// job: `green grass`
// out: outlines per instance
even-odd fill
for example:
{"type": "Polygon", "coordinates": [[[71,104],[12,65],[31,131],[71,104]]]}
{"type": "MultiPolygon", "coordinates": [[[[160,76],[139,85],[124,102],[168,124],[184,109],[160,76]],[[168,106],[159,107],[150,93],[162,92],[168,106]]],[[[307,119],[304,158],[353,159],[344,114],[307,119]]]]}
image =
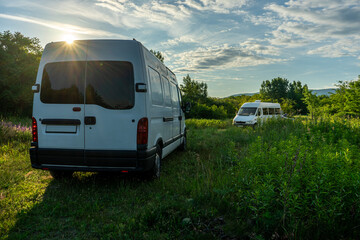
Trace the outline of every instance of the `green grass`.
{"type": "Polygon", "coordinates": [[[339,120],[311,122],[306,120],[271,121],[256,129],[231,127],[231,121],[195,120],[187,120],[188,130],[188,151],[172,153],[164,160],[161,179],[153,181],[145,181],[135,176],[124,176],[112,174],[76,173],[71,179],[53,180],[47,171],[31,169],[28,151],[31,135],[23,135],[1,143],[0,154],[0,239],[209,239],[325,239],[356,239],[360,234],[360,156],[359,152],[360,140],[359,121],[339,120]]]}

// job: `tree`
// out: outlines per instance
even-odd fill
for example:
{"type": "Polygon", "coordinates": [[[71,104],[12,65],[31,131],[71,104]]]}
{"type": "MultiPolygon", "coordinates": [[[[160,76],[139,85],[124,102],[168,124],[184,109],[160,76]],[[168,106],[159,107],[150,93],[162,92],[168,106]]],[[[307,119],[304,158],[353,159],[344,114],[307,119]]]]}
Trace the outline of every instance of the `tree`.
{"type": "Polygon", "coordinates": [[[150,52],[156,56],[163,64],[164,62],[164,57],[160,51],[155,51],[151,49],[150,52]]]}
{"type": "Polygon", "coordinates": [[[284,113],[290,115],[288,116],[292,116],[297,112],[294,110],[294,106],[296,105],[296,102],[295,101],[291,99],[285,98],[286,99],[282,99],[281,106],[281,108],[284,113]]]}
{"type": "Polygon", "coordinates": [[[308,90],[307,86],[304,91],[304,99],[303,99],[307,105],[307,107],[311,115],[311,119],[313,119],[319,115],[319,109],[318,109],[320,104],[320,100],[316,95],[316,93],[312,94],[312,91],[308,90]]]}
{"type": "Polygon", "coordinates": [[[339,95],[332,98],[336,99],[337,104],[339,113],[343,115],[345,115],[360,116],[360,107],[359,109],[360,103],[360,75],[359,75],[357,80],[351,81],[340,82],[337,86],[338,88],[335,95],[339,95]]]}
{"type": "Polygon", "coordinates": [[[307,85],[302,86],[302,83],[299,81],[293,81],[293,82],[289,84],[288,89],[287,98],[293,101],[293,109],[299,114],[306,114],[307,112],[307,106],[303,100],[304,96],[304,91],[306,87],[307,89],[307,85]]]}
{"type": "Polygon", "coordinates": [[[0,113],[5,114],[11,114],[31,116],[32,107],[32,96],[31,87],[34,83],[41,56],[42,50],[39,39],[26,37],[17,31],[13,34],[9,31],[5,31],[0,34],[0,113]]]}
{"type": "Polygon", "coordinates": [[[201,102],[205,102],[208,94],[207,91],[207,84],[203,82],[199,82],[191,79],[191,78],[188,73],[188,75],[183,78],[183,84],[180,84],[180,89],[182,93],[183,100],[186,102],[187,101],[193,103],[200,101],[201,102]]]}
{"type": "Polygon", "coordinates": [[[278,102],[282,104],[286,104],[289,108],[291,105],[291,112],[304,114],[307,113],[307,105],[303,102],[304,97],[303,93],[304,89],[307,85],[302,86],[302,83],[299,81],[294,81],[291,83],[286,79],[278,77],[271,80],[272,81],[266,80],[261,84],[260,93],[263,99],[267,99],[273,102],[278,102]]]}
{"type": "Polygon", "coordinates": [[[272,81],[267,80],[265,81],[261,84],[260,93],[263,97],[263,98],[270,99],[274,102],[280,102],[282,98],[286,97],[288,92],[288,88],[289,82],[288,80],[283,78],[278,77],[271,80],[272,81]]]}

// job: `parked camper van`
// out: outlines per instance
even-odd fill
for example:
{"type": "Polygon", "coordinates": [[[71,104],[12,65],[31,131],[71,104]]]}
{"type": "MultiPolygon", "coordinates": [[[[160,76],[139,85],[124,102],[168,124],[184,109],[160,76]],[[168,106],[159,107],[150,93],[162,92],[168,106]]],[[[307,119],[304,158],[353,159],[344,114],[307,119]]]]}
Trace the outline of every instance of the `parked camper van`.
{"type": "Polygon", "coordinates": [[[274,103],[262,102],[259,100],[254,101],[256,102],[248,102],[243,104],[237,114],[234,118],[233,121],[233,125],[238,126],[254,126],[259,123],[259,122],[268,118],[279,116],[281,116],[281,108],[279,103],[274,103]]]}
{"type": "Polygon", "coordinates": [[[135,40],[80,40],[69,44],[65,42],[58,42],[47,44],[44,50],[39,67],[36,82],[33,87],[34,95],[33,106],[32,141],[30,151],[31,164],[33,168],[49,170],[54,177],[70,174],[74,171],[118,171],[122,172],[141,171],[155,177],[159,177],[161,160],[178,147],[185,148],[186,144],[186,130],[184,113],[181,107],[181,96],[175,75],[139,42],[135,40]]]}

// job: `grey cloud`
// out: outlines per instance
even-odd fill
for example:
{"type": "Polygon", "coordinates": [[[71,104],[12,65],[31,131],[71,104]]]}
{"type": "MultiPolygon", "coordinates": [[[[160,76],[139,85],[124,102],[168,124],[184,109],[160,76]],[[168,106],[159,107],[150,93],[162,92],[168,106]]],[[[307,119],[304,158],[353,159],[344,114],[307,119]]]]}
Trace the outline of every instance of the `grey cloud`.
{"type": "Polygon", "coordinates": [[[175,70],[179,72],[196,71],[222,69],[227,69],[243,67],[248,66],[253,66],[265,64],[273,64],[271,63],[286,61],[285,59],[274,58],[270,57],[266,57],[258,54],[254,51],[249,50],[245,47],[232,47],[225,45],[208,48],[199,48],[195,50],[178,54],[174,57],[178,60],[174,62],[178,66],[175,70]]]}

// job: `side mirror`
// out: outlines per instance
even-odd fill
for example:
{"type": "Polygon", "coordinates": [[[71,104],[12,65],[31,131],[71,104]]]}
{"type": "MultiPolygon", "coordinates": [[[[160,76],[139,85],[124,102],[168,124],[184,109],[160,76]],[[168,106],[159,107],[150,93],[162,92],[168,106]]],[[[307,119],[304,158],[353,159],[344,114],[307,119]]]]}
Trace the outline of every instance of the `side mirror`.
{"type": "Polygon", "coordinates": [[[32,86],[32,90],[34,93],[38,93],[40,89],[39,90],[40,86],[39,84],[36,84],[32,86]]]}
{"type": "Polygon", "coordinates": [[[184,111],[182,112],[189,113],[191,108],[191,103],[189,102],[185,102],[187,103],[182,103],[181,109],[184,111]]]}

